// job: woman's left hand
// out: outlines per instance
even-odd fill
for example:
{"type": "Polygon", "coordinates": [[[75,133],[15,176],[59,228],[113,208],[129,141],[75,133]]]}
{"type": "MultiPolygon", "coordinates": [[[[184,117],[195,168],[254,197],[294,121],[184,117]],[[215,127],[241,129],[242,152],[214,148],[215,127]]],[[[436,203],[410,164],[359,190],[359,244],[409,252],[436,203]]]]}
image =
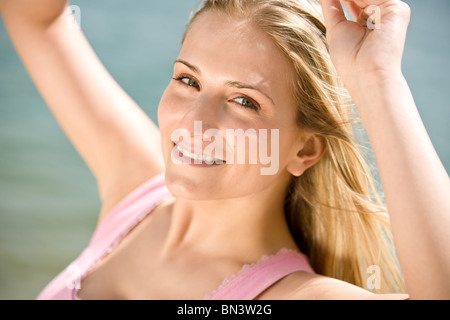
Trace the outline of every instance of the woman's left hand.
{"type": "Polygon", "coordinates": [[[406,33],[410,18],[410,9],[407,4],[399,0],[348,0],[344,1],[334,0],[320,0],[324,14],[325,22],[327,26],[327,36],[332,60],[340,75],[349,89],[355,84],[361,81],[361,77],[369,77],[373,74],[384,73],[401,72],[401,63],[406,36],[406,33]],[[355,22],[346,19],[341,3],[346,5],[355,22]]]}
{"type": "Polygon", "coordinates": [[[400,0],[353,0],[343,1],[357,22],[352,22],[347,20],[339,0],[320,0],[324,13],[331,58],[357,106],[366,129],[376,158],[391,223],[397,253],[411,299],[450,299],[450,244],[448,240],[450,227],[450,183],[448,175],[437,154],[430,140],[423,124],[406,80],[401,73],[401,62],[410,14],[410,8],[400,0]],[[373,5],[373,11],[380,19],[373,24],[367,24],[367,14],[362,13],[373,5]]]}

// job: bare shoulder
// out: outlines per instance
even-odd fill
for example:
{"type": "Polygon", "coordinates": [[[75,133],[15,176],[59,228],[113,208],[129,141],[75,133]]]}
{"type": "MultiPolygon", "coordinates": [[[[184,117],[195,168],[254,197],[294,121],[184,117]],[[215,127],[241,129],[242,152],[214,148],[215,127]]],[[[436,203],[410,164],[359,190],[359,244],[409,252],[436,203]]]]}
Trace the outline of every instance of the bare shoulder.
{"type": "Polygon", "coordinates": [[[301,271],[292,274],[284,278],[258,297],[258,299],[265,300],[404,300],[408,299],[408,295],[402,294],[375,294],[349,283],[336,279],[317,274],[313,274],[301,271]]]}

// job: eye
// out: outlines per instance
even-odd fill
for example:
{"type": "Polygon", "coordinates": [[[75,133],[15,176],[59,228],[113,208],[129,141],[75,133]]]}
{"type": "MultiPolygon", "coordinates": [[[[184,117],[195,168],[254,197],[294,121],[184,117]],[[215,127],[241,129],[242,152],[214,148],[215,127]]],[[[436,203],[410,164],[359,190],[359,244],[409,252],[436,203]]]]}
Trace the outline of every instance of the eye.
{"type": "Polygon", "coordinates": [[[248,108],[258,111],[260,108],[259,104],[252,100],[252,99],[245,97],[240,97],[233,100],[234,101],[239,104],[243,106],[244,108],[248,108]]]}
{"type": "Polygon", "coordinates": [[[193,78],[186,76],[183,75],[175,78],[172,78],[177,81],[179,81],[191,87],[198,89],[200,88],[198,81],[193,78]]]}

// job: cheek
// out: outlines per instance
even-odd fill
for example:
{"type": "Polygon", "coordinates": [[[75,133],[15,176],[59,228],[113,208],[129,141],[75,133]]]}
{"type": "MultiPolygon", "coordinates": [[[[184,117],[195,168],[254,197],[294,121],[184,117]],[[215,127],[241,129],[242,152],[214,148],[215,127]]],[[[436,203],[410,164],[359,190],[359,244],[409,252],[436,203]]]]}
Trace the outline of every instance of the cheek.
{"type": "Polygon", "coordinates": [[[157,115],[161,138],[163,155],[167,162],[169,156],[172,150],[172,146],[167,142],[170,141],[171,135],[174,129],[177,125],[179,121],[179,117],[177,107],[180,103],[171,92],[170,85],[166,90],[162,96],[159,104],[158,111],[157,115]]]}
{"type": "Polygon", "coordinates": [[[163,141],[171,140],[169,139],[173,131],[178,128],[180,121],[183,117],[186,110],[185,102],[184,102],[174,93],[170,86],[169,86],[164,93],[160,101],[158,109],[158,122],[161,134],[163,141]]]}
{"type": "Polygon", "coordinates": [[[285,130],[280,130],[279,157],[280,168],[285,168],[291,160],[293,160],[297,154],[298,143],[299,133],[293,130],[283,131],[285,130]]]}
{"type": "Polygon", "coordinates": [[[170,86],[169,86],[164,93],[161,98],[158,109],[158,121],[160,128],[162,132],[168,125],[171,121],[171,115],[173,114],[175,102],[174,96],[171,92],[170,86]]]}

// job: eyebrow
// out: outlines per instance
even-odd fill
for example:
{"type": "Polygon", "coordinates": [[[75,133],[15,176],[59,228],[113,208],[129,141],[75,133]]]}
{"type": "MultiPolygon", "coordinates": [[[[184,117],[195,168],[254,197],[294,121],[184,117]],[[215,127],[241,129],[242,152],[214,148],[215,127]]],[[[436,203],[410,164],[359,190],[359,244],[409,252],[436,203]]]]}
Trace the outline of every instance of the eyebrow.
{"type": "MultiPolygon", "coordinates": [[[[240,89],[245,89],[254,90],[259,92],[265,96],[267,98],[274,104],[273,100],[270,96],[260,89],[256,87],[249,84],[244,83],[236,81],[228,81],[227,80],[226,85],[230,87],[234,87],[240,89]]],[[[191,64],[186,61],[180,59],[176,59],[174,63],[180,63],[184,65],[194,72],[200,75],[201,75],[201,72],[199,68],[191,64]]]]}
{"type": "Polygon", "coordinates": [[[186,66],[194,72],[200,75],[201,73],[198,67],[195,66],[183,60],[179,59],[178,59],[176,60],[175,60],[174,64],[176,63],[180,63],[186,66]]]}

